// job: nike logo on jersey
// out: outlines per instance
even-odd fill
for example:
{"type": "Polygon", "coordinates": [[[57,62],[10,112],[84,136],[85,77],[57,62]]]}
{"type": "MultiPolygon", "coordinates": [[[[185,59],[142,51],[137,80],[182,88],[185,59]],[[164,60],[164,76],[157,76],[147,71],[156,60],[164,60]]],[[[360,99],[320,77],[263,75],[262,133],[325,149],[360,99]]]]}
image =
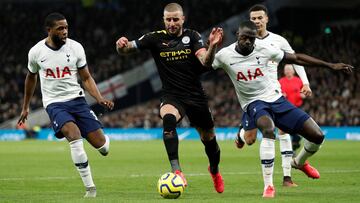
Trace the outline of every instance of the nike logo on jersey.
{"type": "Polygon", "coordinates": [[[40,61],[42,63],[47,60],[45,59],[44,59],[40,61]]]}

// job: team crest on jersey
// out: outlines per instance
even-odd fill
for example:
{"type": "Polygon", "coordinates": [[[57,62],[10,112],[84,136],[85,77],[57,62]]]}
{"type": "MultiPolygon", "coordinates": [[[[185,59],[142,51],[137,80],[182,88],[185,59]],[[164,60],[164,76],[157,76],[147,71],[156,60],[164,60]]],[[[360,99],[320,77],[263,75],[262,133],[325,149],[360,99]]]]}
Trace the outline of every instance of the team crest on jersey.
{"type": "Polygon", "coordinates": [[[259,59],[261,58],[259,57],[255,57],[257,61],[257,64],[260,64],[261,63],[259,59]]]}
{"type": "Polygon", "coordinates": [[[185,44],[187,44],[191,41],[190,40],[189,36],[185,36],[182,38],[182,42],[185,44]]]}

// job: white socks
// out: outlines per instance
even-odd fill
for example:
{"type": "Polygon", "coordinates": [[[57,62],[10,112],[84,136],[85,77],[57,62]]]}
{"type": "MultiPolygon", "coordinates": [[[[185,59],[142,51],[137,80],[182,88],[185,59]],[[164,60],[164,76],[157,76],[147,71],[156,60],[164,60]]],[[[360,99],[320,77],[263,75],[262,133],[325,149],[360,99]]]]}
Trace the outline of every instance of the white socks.
{"type": "Polygon", "coordinates": [[[245,134],[245,130],[243,128],[241,129],[239,134],[241,134],[239,136],[241,140],[245,143],[246,143],[244,136],[245,134]]]}
{"type": "Polygon", "coordinates": [[[85,187],[93,187],[95,186],[92,178],[90,167],[88,163],[88,159],[85,151],[83,145],[83,139],[79,139],[69,142],[70,146],[71,156],[74,163],[81,177],[85,187]]]}
{"type": "Polygon", "coordinates": [[[260,144],[260,155],[262,170],[265,188],[267,188],[269,186],[273,186],[273,171],[274,167],[275,149],[275,139],[263,138],[260,144]]]}
{"type": "Polygon", "coordinates": [[[309,141],[304,138],[304,146],[300,152],[295,159],[296,164],[300,166],[304,165],[305,161],[311,156],[318,151],[321,145],[322,144],[316,144],[309,141]]]}
{"type": "Polygon", "coordinates": [[[278,138],[279,136],[280,145],[280,149],[282,160],[282,165],[284,176],[291,176],[291,162],[293,153],[292,146],[291,138],[289,134],[285,134],[281,135],[279,133],[278,138]]]}
{"type": "Polygon", "coordinates": [[[109,153],[110,141],[109,137],[107,135],[103,135],[105,136],[105,141],[104,145],[97,149],[103,156],[105,156],[109,153]]]}

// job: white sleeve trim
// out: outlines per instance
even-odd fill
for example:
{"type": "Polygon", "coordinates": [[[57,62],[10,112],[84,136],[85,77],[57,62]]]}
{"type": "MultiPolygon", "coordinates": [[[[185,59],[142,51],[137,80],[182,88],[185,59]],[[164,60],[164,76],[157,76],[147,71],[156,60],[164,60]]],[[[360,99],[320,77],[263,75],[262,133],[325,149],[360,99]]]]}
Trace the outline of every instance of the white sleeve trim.
{"type": "Polygon", "coordinates": [[[130,42],[134,48],[138,49],[138,47],[135,40],[133,40],[130,42]]]}
{"type": "Polygon", "coordinates": [[[293,64],[293,66],[296,72],[299,76],[304,86],[305,85],[309,85],[309,81],[307,75],[305,71],[305,68],[302,66],[298,66],[300,65],[293,64]]]}

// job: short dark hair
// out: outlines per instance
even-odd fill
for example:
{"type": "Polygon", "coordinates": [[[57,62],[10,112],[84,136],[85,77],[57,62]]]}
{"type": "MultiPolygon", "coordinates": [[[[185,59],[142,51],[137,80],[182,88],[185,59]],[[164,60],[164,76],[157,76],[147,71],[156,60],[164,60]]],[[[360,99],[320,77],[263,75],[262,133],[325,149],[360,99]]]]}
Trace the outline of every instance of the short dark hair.
{"type": "Polygon", "coordinates": [[[54,26],[56,21],[62,20],[66,19],[64,15],[60,14],[61,13],[53,12],[55,13],[51,13],[45,18],[45,22],[44,24],[46,29],[46,27],[50,27],[50,28],[54,26]]]}
{"type": "Polygon", "coordinates": [[[257,4],[253,6],[249,9],[249,14],[254,11],[264,11],[267,16],[268,13],[268,9],[262,4],[257,4]]]}
{"type": "Polygon", "coordinates": [[[247,21],[242,21],[239,26],[239,30],[245,28],[245,27],[250,29],[253,30],[257,30],[257,28],[254,22],[253,22],[249,20],[245,20],[247,21]]]}

